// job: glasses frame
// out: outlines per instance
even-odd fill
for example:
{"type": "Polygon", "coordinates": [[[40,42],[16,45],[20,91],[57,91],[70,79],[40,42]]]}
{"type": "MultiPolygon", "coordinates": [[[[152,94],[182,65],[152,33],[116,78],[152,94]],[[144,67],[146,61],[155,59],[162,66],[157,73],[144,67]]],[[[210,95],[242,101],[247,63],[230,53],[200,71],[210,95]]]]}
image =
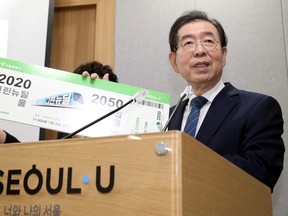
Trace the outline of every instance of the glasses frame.
{"type": "Polygon", "coordinates": [[[211,51],[215,51],[217,47],[217,44],[221,41],[217,40],[215,42],[215,46],[212,48],[211,49],[204,46],[203,43],[205,41],[198,39],[200,40],[197,40],[193,49],[189,50],[187,50],[185,49],[183,44],[181,42],[178,46],[177,44],[176,50],[176,52],[178,48],[181,47],[182,47],[183,50],[190,53],[191,52],[195,52],[195,51],[197,48],[199,43],[201,43],[201,45],[205,50],[209,52],[211,51]]]}

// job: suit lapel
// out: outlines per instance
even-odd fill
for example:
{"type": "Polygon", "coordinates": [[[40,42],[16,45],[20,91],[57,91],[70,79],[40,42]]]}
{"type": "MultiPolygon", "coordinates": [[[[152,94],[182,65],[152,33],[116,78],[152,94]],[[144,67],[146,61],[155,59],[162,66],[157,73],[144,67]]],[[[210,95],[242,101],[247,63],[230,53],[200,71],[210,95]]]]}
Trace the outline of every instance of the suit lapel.
{"type": "Polygon", "coordinates": [[[213,135],[222,124],[232,110],[234,109],[238,102],[238,97],[237,97],[239,93],[238,90],[229,83],[227,83],[220,93],[216,96],[211,105],[198,132],[196,138],[198,140],[204,144],[209,145],[209,141],[213,135]]]}

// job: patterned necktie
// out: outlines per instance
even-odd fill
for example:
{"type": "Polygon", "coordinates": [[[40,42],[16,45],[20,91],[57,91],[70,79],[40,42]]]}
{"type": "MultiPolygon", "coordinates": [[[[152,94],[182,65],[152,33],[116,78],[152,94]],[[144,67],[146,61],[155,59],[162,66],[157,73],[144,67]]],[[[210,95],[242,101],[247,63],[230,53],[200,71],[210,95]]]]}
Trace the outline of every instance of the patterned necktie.
{"type": "Polygon", "coordinates": [[[184,132],[185,132],[193,137],[195,137],[196,129],[199,116],[200,112],[200,109],[205,105],[208,100],[204,97],[202,96],[198,96],[194,98],[193,98],[191,102],[191,104],[192,108],[190,113],[187,119],[186,126],[185,124],[184,132]]]}

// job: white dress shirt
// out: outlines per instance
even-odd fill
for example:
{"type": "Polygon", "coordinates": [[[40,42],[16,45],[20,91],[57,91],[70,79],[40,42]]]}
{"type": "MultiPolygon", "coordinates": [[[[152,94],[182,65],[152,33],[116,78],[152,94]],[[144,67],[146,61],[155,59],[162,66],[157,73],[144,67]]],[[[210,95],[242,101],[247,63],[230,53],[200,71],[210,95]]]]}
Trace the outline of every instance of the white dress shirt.
{"type": "MultiPolygon", "coordinates": [[[[220,78],[220,80],[213,88],[206,92],[201,96],[205,97],[208,100],[206,104],[201,108],[197,125],[196,130],[195,136],[196,136],[201,125],[205,117],[212,102],[217,95],[225,86],[222,80],[220,78]]],[[[187,119],[192,107],[190,105],[191,102],[194,97],[196,97],[196,95],[194,94],[192,89],[191,86],[187,86],[184,91],[185,93],[187,90],[187,88],[190,88],[191,90],[189,98],[189,102],[188,102],[183,115],[182,123],[181,127],[181,131],[184,131],[184,129],[187,119]]]]}

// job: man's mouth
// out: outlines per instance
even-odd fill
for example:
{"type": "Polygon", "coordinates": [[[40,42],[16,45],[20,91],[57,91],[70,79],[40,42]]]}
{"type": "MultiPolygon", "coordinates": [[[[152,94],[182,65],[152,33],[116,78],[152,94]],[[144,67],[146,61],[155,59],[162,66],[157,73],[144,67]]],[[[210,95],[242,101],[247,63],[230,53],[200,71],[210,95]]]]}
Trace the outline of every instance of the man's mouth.
{"type": "Polygon", "coordinates": [[[204,68],[209,66],[209,63],[207,62],[199,62],[195,64],[194,67],[197,68],[204,68]]]}

